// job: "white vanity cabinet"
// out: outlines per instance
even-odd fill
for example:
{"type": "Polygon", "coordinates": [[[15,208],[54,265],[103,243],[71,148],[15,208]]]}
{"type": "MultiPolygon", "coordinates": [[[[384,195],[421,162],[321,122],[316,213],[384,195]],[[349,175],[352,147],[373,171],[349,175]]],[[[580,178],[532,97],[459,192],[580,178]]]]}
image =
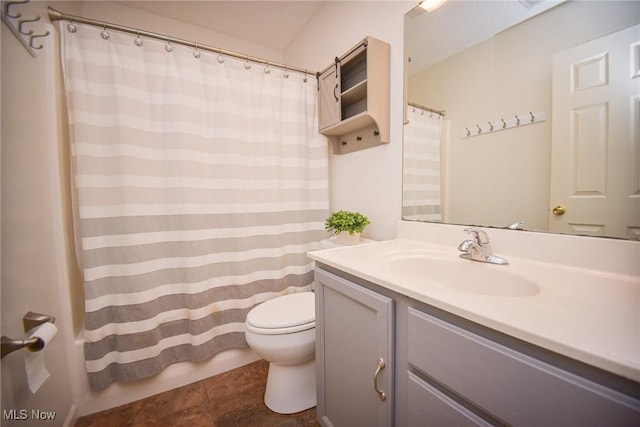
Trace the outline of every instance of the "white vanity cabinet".
{"type": "MultiPolygon", "coordinates": [[[[526,344],[495,335],[493,340],[472,331],[473,325],[460,320],[458,325],[439,317],[437,309],[431,314],[409,306],[406,343],[408,363],[409,399],[415,401],[422,391],[413,382],[441,397],[441,401],[449,404],[442,412],[448,411],[456,414],[469,425],[502,424],[520,426],[640,426],[640,386],[635,385],[635,398],[566,369],[562,365],[567,362],[553,355],[527,348],[526,344]]],[[[430,414],[410,404],[408,409],[410,425],[417,425],[418,418],[415,413],[421,411],[427,426],[430,414]]],[[[593,376],[586,367],[582,367],[584,375],[593,376]]]]}
{"type": "Polygon", "coordinates": [[[317,412],[320,422],[327,427],[384,427],[392,425],[393,405],[393,300],[352,282],[322,270],[316,270],[315,282],[316,302],[316,359],[318,368],[317,395],[317,412]]]}
{"type": "Polygon", "coordinates": [[[316,270],[317,314],[318,414],[324,426],[393,425],[400,427],[513,425],[518,426],[640,426],[640,383],[610,373],[507,335],[320,263],[316,270]],[[377,384],[387,392],[387,402],[381,402],[373,389],[375,361],[379,356],[389,361],[377,384]]]}

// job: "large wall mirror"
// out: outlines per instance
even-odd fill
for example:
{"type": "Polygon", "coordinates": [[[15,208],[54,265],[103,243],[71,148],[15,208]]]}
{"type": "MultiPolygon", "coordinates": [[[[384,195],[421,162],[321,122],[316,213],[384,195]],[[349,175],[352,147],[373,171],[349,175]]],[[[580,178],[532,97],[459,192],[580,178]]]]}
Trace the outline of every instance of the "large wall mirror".
{"type": "Polygon", "coordinates": [[[481,1],[450,0],[433,12],[418,14],[415,9],[405,16],[405,97],[408,104],[404,130],[403,183],[403,219],[471,225],[520,228],[527,230],[640,240],[640,1],[563,1],[541,0],[481,1]]]}

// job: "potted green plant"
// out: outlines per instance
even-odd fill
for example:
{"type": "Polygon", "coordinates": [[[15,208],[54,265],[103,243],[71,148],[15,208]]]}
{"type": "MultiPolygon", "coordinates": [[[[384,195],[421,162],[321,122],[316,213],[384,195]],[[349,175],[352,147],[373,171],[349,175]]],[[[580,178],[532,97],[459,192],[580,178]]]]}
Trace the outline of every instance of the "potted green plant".
{"type": "Polygon", "coordinates": [[[334,233],[339,243],[350,245],[358,243],[360,236],[360,234],[370,223],[369,219],[360,213],[356,212],[352,212],[344,210],[340,210],[332,213],[326,220],[325,225],[325,230],[334,233]]]}

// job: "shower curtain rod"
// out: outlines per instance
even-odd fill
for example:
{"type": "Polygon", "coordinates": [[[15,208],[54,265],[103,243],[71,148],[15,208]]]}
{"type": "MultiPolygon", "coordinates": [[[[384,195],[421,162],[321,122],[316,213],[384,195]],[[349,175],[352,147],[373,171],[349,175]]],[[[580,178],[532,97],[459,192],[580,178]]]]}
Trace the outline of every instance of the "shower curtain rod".
{"type": "Polygon", "coordinates": [[[421,109],[427,111],[443,116],[445,115],[445,110],[438,110],[428,107],[415,103],[411,102],[407,102],[409,106],[421,109]]]}
{"type": "Polygon", "coordinates": [[[187,40],[168,36],[121,25],[63,13],[49,6],[48,13],[50,21],[65,20],[71,22],[82,23],[137,35],[191,47],[198,50],[208,51],[235,58],[246,60],[252,62],[282,69],[286,71],[293,71],[310,75],[315,76],[317,72],[297,67],[279,63],[228,50],[210,46],[187,40]]]}

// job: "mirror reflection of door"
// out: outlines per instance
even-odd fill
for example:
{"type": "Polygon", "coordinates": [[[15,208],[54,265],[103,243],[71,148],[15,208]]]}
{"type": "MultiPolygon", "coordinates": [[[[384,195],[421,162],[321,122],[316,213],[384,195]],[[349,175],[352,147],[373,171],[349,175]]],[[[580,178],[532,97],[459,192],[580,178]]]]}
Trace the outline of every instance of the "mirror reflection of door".
{"type": "Polygon", "coordinates": [[[640,25],[636,25],[561,52],[554,57],[553,70],[552,169],[549,217],[550,230],[554,232],[599,236],[611,236],[635,239],[640,239],[640,25]]]}

